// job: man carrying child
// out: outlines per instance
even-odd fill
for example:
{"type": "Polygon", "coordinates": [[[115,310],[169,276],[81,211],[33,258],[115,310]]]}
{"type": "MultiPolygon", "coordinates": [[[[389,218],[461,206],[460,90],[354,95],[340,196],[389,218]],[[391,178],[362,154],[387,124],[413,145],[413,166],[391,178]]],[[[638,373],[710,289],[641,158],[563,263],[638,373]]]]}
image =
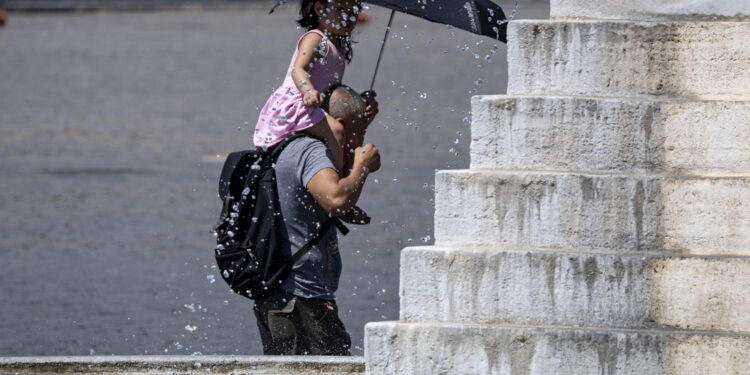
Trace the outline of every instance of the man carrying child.
{"type": "MultiPolygon", "coordinates": [[[[329,216],[340,216],[351,211],[358,199],[367,176],[380,168],[380,158],[377,148],[371,144],[362,145],[365,131],[377,112],[377,103],[370,96],[362,96],[347,86],[331,88],[322,108],[337,121],[330,123],[334,134],[342,134],[343,138],[337,136],[338,148],[345,148],[345,172],[337,171],[330,148],[321,140],[311,137],[301,137],[288,144],[278,157],[275,168],[284,236],[283,245],[286,255],[292,255],[309,240],[329,216]]],[[[265,355],[350,355],[351,340],[339,318],[334,293],[337,289],[342,267],[336,231],[332,226],[327,235],[320,241],[296,264],[287,280],[269,296],[256,302],[254,309],[265,355]]]]}

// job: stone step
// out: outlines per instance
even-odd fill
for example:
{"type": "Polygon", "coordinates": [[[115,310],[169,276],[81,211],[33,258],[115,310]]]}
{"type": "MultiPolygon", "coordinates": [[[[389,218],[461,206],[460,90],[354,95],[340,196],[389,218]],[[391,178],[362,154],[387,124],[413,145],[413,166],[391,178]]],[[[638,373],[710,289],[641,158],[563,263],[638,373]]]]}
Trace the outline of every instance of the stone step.
{"type": "Polygon", "coordinates": [[[694,1],[658,0],[642,1],[602,0],[595,1],[584,0],[551,0],[551,7],[550,12],[552,18],[587,19],[635,19],[646,20],[669,19],[694,20],[746,20],[750,11],[750,0],[728,0],[694,1]]]}
{"type": "Polygon", "coordinates": [[[667,171],[685,173],[750,173],[750,101],[667,101],[643,99],[619,99],[568,97],[493,96],[472,97],[471,168],[533,169],[540,170],[618,171],[626,172],[667,171]]]}
{"type": "Polygon", "coordinates": [[[502,374],[525,375],[571,374],[580,375],[665,375],[669,374],[692,375],[720,374],[725,375],[746,375],[750,365],[750,335],[721,334],[706,332],[675,331],[614,330],[556,327],[552,326],[539,327],[495,325],[465,325],[445,323],[419,323],[379,322],[367,324],[365,328],[365,354],[367,374],[427,374],[498,375],[502,374]]]}
{"type": "Polygon", "coordinates": [[[455,246],[451,248],[441,247],[407,247],[401,254],[400,319],[413,322],[447,322],[489,324],[558,325],[641,329],[670,328],[750,333],[750,257],[700,256],[630,253],[621,254],[551,251],[504,250],[455,246]]]}
{"type": "Polygon", "coordinates": [[[217,375],[225,374],[266,375],[292,374],[299,375],[359,375],[365,372],[364,357],[318,356],[257,356],[213,355],[145,355],[143,356],[44,356],[22,357],[0,357],[0,375],[11,374],[61,374],[126,375],[133,374],[166,375],[210,374],[217,375]]]}
{"type": "Polygon", "coordinates": [[[727,254],[750,255],[750,176],[734,177],[673,176],[628,174],[624,175],[471,169],[472,170],[437,171],[436,183],[435,244],[443,246],[456,245],[485,245],[500,248],[535,248],[628,251],[665,251],[704,254],[727,254]]]}
{"type": "Polygon", "coordinates": [[[694,99],[750,99],[750,50],[747,46],[747,36],[750,32],[750,22],[627,22],[605,21],[526,21],[512,21],[508,28],[509,94],[528,95],[578,95],[615,97],[626,96],[661,95],[694,99]]]}

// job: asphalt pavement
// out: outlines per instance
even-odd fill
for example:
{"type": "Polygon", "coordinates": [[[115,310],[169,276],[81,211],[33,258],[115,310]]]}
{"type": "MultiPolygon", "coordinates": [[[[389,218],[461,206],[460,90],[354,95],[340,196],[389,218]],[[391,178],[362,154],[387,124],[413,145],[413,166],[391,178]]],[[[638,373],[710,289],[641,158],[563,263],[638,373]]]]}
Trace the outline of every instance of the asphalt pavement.
{"type": "MultiPolygon", "coordinates": [[[[217,179],[224,156],[231,151],[250,147],[254,122],[266,98],[282,80],[300,32],[295,26],[296,10],[289,4],[270,16],[264,8],[202,11],[59,13],[10,14],[7,25],[0,29],[0,343],[0,355],[261,354],[250,301],[230,293],[214,267],[211,228],[218,217],[217,179]]],[[[359,204],[373,217],[373,224],[355,229],[340,241],[344,266],[338,298],[343,320],[352,336],[355,354],[361,354],[365,322],[399,319],[399,253],[405,246],[433,244],[434,169],[467,169],[471,94],[504,94],[507,83],[506,45],[401,14],[396,17],[375,87],[381,110],[365,139],[380,148],[384,167],[369,179],[359,204]]],[[[373,7],[370,22],[357,27],[354,59],[343,80],[360,91],[368,88],[388,13],[373,7]]],[[[547,2],[522,3],[517,18],[548,18],[547,2]]],[[[512,9],[512,1],[499,4],[512,9]]]]}

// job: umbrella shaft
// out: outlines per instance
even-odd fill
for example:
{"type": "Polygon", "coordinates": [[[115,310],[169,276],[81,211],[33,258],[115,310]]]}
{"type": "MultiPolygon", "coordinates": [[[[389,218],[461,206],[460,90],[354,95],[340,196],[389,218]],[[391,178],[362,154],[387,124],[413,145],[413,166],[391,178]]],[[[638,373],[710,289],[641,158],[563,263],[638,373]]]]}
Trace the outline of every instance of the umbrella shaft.
{"type": "Polygon", "coordinates": [[[391,10],[391,13],[389,19],[387,28],[386,28],[383,40],[377,61],[371,84],[370,86],[370,90],[373,90],[374,85],[377,74],[381,60],[383,55],[384,49],[391,27],[395,14],[395,10],[391,10]]]}

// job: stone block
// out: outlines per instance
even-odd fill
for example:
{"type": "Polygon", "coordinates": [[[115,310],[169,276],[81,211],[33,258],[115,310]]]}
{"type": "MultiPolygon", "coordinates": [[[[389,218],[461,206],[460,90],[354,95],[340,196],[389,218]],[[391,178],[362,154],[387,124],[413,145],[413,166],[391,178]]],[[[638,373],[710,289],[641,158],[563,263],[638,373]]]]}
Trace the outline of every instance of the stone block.
{"type": "Polygon", "coordinates": [[[472,100],[472,119],[471,168],[497,168],[504,169],[638,172],[701,173],[721,174],[750,172],[750,101],[729,102],[715,101],[678,101],[605,99],[601,98],[497,96],[475,96],[472,100]]]}
{"type": "Polygon", "coordinates": [[[368,324],[365,328],[365,349],[366,373],[374,375],[387,374],[537,375],[560,374],[591,375],[665,375],[669,374],[692,375],[718,374],[727,375],[745,375],[750,367],[750,335],[681,331],[610,330],[556,327],[552,326],[542,327],[495,325],[465,325],[445,323],[418,323],[380,322],[368,324]]]}
{"type": "Polygon", "coordinates": [[[357,375],[365,373],[365,365],[362,357],[318,356],[286,356],[184,355],[145,355],[141,356],[46,356],[24,357],[0,357],[0,374],[48,374],[125,375],[138,374],[161,375],[196,375],[200,374],[229,375],[241,374],[250,375],[275,375],[284,374],[307,375],[357,375]]]}
{"type": "Polygon", "coordinates": [[[750,22],[626,22],[604,21],[513,21],[508,28],[509,94],[528,95],[573,95],[619,97],[662,95],[676,98],[741,100],[750,98],[750,51],[747,47],[750,22]]]}
{"type": "Polygon", "coordinates": [[[584,0],[551,0],[551,18],[583,19],[606,19],[661,20],[668,19],[691,20],[746,20],[750,12],[750,0],[714,0],[710,1],[692,0],[661,0],[639,1],[603,0],[594,1],[584,0]]]}
{"type": "Polygon", "coordinates": [[[623,254],[550,251],[499,250],[492,248],[476,248],[456,246],[451,248],[439,247],[407,247],[401,254],[400,320],[415,322],[427,321],[485,324],[553,325],[642,329],[671,328],[750,333],[750,257],[702,256],[627,253],[623,254]]]}
{"type": "Polygon", "coordinates": [[[750,255],[750,177],[716,177],[615,174],[550,173],[477,169],[473,170],[439,171],[436,176],[435,244],[443,246],[456,245],[483,245],[506,249],[534,248],[625,251],[664,251],[700,254],[729,254],[750,255]]]}

